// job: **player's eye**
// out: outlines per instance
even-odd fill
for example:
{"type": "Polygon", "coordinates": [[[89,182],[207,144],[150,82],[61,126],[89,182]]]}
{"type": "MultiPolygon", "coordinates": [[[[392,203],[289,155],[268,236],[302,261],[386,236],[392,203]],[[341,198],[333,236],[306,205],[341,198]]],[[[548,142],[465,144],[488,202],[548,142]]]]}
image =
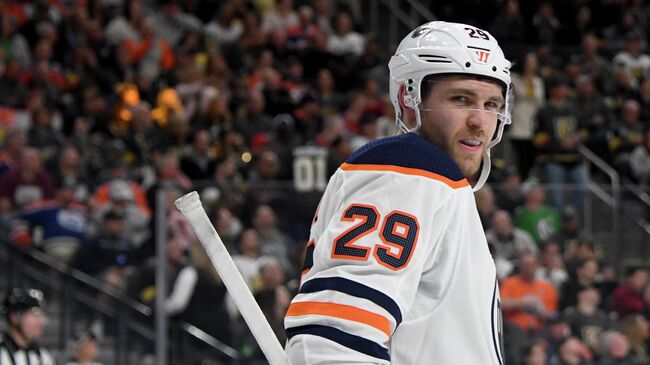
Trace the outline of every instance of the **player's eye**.
{"type": "Polygon", "coordinates": [[[460,104],[462,105],[470,103],[470,99],[467,96],[463,95],[453,95],[450,100],[456,104],[460,104]]]}
{"type": "Polygon", "coordinates": [[[500,112],[502,108],[502,104],[495,101],[487,101],[484,106],[486,110],[496,112],[500,112]]]}

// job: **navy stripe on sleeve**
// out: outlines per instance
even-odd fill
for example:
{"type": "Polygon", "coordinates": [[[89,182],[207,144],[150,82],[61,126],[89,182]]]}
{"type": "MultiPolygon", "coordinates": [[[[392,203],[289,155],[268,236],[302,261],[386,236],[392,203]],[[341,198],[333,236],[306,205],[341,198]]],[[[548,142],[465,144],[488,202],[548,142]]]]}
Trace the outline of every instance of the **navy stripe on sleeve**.
{"type": "Polygon", "coordinates": [[[290,340],[294,336],[304,334],[319,336],[328,339],[351,349],[370,356],[388,361],[390,361],[390,356],[388,350],[374,342],[358,336],[350,334],[332,327],[317,325],[308,325],[289,328],[286,331],[287,336],[290,340]]]}
{"type": "Polygon", "coordinates": [[[318,278],[312,279],[302,284],[299,293],[304,294],[317,292],[325,290],[332,290],[341,292],[353,296],[369,300],[382,307],[393,316],[396,322],[396,326],[400,324],[402,320],[402,316],[401,311],[395,301],[384,293],[360,283],[348,279],[337,277],[331,277],[329,278],[318,278]]]}

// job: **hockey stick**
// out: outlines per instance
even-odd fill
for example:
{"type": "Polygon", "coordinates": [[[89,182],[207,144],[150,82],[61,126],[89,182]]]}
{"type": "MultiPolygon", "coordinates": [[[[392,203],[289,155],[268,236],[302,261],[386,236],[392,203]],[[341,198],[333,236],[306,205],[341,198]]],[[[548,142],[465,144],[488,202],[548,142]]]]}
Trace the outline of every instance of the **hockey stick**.
{"type": "Polygon", "coordinates": [[[174,204],[188,220],[211,261],[221,277],[227,289],[267,359],[271,365],[288,365],[288,360],[282,347],[249,289],[208,217],[203,207],[197,192],[193,191],[177,199],[174,204]]]}

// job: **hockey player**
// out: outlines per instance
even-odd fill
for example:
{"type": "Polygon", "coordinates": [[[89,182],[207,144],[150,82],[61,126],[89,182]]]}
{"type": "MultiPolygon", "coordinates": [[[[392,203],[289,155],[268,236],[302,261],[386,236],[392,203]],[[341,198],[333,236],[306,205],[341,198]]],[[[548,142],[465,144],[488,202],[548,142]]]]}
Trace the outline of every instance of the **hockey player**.
{"type": "Polygon", "coordinates": [[[37,345],[38,339],[42,336],[46,321],[43,295],[40,290],[30,289],[14,288],[8,294],[2,306],[2,310],[6,316],[8,328],[0,340],[0,364],[21,365],[54,365],[55,363],[50,353],[37,345]]]}
{"type": "Polygon", "coordinates": [[[508,112],[511,102],[510,65],[496,41],[488,32],[469,25],[435,21],[420,26],[405,37],[390,61],[390,96],[395,109],[397,122],[403,133],[369,143],[353,154],[332,176],[313,221],[300,289],[284,317],[288,339],[286,350],[291,364],[434,364],[438,365],[479,364],[502,365],[501,314],[495,270],[472,194],[484,184],[490,169],[490,148],[500,141],[504,125],[511,123],[508,112]]]}

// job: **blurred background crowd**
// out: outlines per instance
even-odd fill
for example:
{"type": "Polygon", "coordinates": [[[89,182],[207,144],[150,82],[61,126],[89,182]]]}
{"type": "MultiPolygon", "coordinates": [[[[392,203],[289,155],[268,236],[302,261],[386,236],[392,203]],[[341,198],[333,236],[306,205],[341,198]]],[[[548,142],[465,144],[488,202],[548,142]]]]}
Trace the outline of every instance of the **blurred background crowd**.
{"type": "MultiPolygon", "coordinates": [[[[173,207],[173,200],[189,190],[199,190],[213,222],[280,339],[284,339],[282,316],[298,285],[311,218],[327,178],[355,150],[371,140],[395,134],[393,109],[388,96],[388,60],[396,46],[366,27],[363,2],[328,0],[40,0],[36,1],[4,0],[0,2],[0,207],[2,244],[41,251],[61,262],[96,278],[150,306],[156,294],[154,277],[157,215],[165,213],[169,280],[165,311],[171,318],[187,321],[234,348],[250,363],[260,356],[224,287],[182,216],[173,207]],[[166,205],[156,207],[160,190],[166,205]]],[[[508,364],[650,364],[650,288],[646,266],[633,264],[620,272],[599,243],[582,229],[589,172],[579,148],[584,145],[617,170],[626,181],[647,191],[650,183],[650,4],[642,0],[503,1],[421,1],[438,19],[470,23],[492,32],[513,64],[513,81],[516,101],[512,123],[497,154],[490,184],[476,194],[477,203],[499,273],[508,364]]],[[[91,325],[102,321],[86,318],[91,325]]]]}

